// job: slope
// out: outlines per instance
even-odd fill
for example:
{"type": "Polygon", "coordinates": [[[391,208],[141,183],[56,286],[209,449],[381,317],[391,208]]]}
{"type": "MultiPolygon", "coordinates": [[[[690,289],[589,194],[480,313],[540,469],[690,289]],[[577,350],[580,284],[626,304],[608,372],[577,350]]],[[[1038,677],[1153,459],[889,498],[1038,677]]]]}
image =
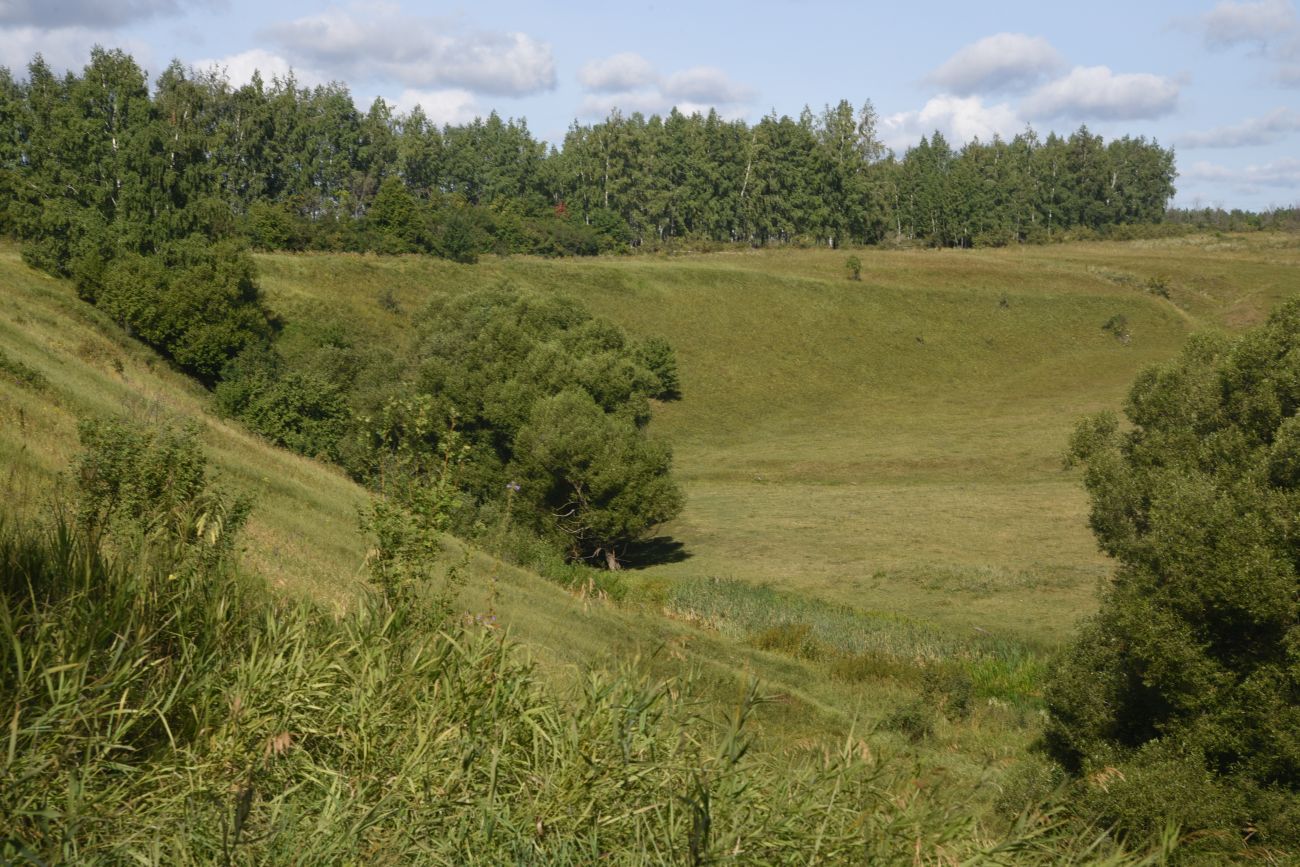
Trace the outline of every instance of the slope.
{"type": "Polygon", "coordinates": [[[1060,459],[1070,427],[1081,413],[1116,406],[1138,369],[1172,355],[1194,328],[1234,328],[1256,320],[1290,290],[1300,253],[1294,237],[1263,235],[968,251],[873,250],[863,253],[863,281],[846,280],[842,252],[781,250],[595,260],[490,259],[473,268],[417,257],[267,255],[258,258],[268,298],[289,324],[287,339],[306,339],[303,323],[332,319],[372,340],[400,347],[410,336],[409,321],[431,291],[453,292],[503,282],[572,295],[637,334],[667,336],[678,349],[685,398],[657,408],[655,427],[675,445],[677,470],[689,494],[684,517],[664,529],[669,557],[644,560],[635,580],[653,597],[719,577],[976,631],[1054,644],[1091,605],[1096,583],[1108,570],[1086,527],[1086,503],[1075,474],[1063,470],[1060,459]]]}

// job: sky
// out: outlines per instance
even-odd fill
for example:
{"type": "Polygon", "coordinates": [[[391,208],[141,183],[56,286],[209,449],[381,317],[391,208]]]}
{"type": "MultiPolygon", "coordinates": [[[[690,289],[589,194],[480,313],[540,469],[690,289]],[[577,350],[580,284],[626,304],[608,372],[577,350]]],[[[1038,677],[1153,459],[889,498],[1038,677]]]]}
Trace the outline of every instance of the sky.
{"type": "Polygon", "coordinates": [[[526,120],[536,136],[558,144],[573,121],[596,122],[617,106],[623,113],[707,110],[754,121],[771,112],[796,115],[803,107],[870,100],[879,114],[881,138],[898,153],[936,128],[953,142],[1013,135],[1027,128],[1068,133],[1083,124],[1107,138],[1140,134],[1177,149],[1177,205],[1259,209],[1300,205],[1300,13],[1294,0],[1093,0],[1085,5],[1034,2],[888,3],[836,0],[661,0],[631,3],[482,0],[474,4],[379,0],[256,2],[252,0],[0,0],[0,63],[20,75],[37,51],[55,68],[81,69],[92,45],[125,49],[154,76],[174,58],[200,69],[217,66],[238,86],[258,68],[266,79],[291,71],[304,84],[344,81],[363,110],[378,95],[405,111],[418,104],[437,122],[459,123],[490,112],[526,120]]]}

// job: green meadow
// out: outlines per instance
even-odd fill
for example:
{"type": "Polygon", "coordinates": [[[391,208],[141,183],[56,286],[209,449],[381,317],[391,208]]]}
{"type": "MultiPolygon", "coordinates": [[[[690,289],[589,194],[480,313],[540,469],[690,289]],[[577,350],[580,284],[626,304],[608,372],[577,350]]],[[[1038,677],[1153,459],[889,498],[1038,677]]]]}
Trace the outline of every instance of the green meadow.
{"type": "Polygon", "coordinates": [[[1070,429],[1082,413],[1117,407],[1138,369],[1171,356],[1196,329],[1234,329],[1259,321],[1293,286],[1300,250],[1289,236],[1202,238],[979,250],[874,250],[864,253],[862,280],[847,280],[841,252],[777,250],[573,261],[506,257],[467,267],[421,257],[263,255],[258,260],[269,302],[294,329],[317,327],[324,317],[388,343],[404,343],[409,319],[430,292],[454,292],[501,283],[572,296],[636,334],[666,336],[678,351],[684,397],[657,407],[654,426],[675,448],[675,469],[689,496],[684,515],[661,531],[669,557],[645,557],[629,580],[652,597],[679,583],[718,578],[777,589],[870,611],[931,621],[953,629],[1004,634],[1037,644],[1056,644],[1089,609],[1107,566],[1086,525],[1086,501],[1076,473],[1063,469],[1062,456],[1070,429]],[[1122,316],[1124,334],[1102,328],[1122,316]]]}
{"type": "MultiPolygon", "coordinates": [[[[653,429],[675,449],[675,471],[687,494],[686,510],[628,564],[624,599],[563,587],[448,539],[448,561],[466,558],[468,582],[458,603],[470,615],[496,615],[548,678],[575,683],[592,671],[632,666],[656,677],[686,677],[707,701],[725,707],[756,677],[766,698],[754,716],[759,739],[780,753],[852,736],[874,757],[909,768],[917,797],[1005,822],[1000,795],[1028,763],[1027,748],[1038,732],[1043,661],[1092,609],[1109,565],[1093,543],[1079,473],[1062,466],[1068,434],[1081,414],[1118,406],[1138,370],[1172,356],[1197,329],[1235,330],[1259,321],[1297,287],[1300,244],[1294,236],[1260,235],[978,250],[865,250],[860,281],[846,279],[844,250],[769,250],[592,259],[487,258],[474,267],[418,256],[266,254],[255,257],[266,302],[283,322],[282,347],[306,346],[327,328],[400,349],[430,295],[505,283],[574,297],[638,336],[665,336],[676,348],[684,396],[656,407],[653,429]],[[945,711],[922,725],[907,714],[921,697],[945,711]],[[941,686],[957,673],[965,687],[941,686]]],[[[353,605],[364,582],[367,548],[357,521],[368,495],[335,468],[284,452],[212,413],[212,397],[78,298],[70,285],[28,269],[10,244],[0,248],[0,480],[10,507],[35,513],[66,497],[80,416],[117,415],[195,423],[222,483],[252,496],[256,504],[242,542],[241,565],[280,592],[343,610],[353,605]]]]}

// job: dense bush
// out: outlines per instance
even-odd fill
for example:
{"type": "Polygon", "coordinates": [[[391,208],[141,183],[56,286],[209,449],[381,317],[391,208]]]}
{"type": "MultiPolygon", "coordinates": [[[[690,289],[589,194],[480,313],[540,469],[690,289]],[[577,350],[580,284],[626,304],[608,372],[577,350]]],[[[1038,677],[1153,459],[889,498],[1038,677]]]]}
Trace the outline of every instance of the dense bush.
{"type": "Polygon", "coordinates": [[[552,397],[538,398],[525,425],[519,430],[511,448],[513,456],[507,470],[519,488],[521,501],[532,506],[532,522],[578,558],[601,557],[611,570],[619,568],[619,559],[625,546],[681,512],[684,500],[680,489],[670,477],[671,455],[668,445],[647,438],[632,421],[604,411],[587,392],[568,389],[552,397]]]}
{"type": "Polygon", "coordinates": [[[1134,832],[1149,832],[1167,820],[1272,846],[1300,848],[1300,525],[1300,321],[1300,302],[1292,301],[1234,343],[1208,336],[1192,340],[1175,362],[1143,372],[1128,395],[1124,428],[1109,414],[1086,420],[1074,434],[1071,455],[1086,465],[1085,483],[1092,501],[1091,524],[1102,548],[1119,562],[1100,609],[1055,670],[1048,698],[1051,720],[1046,739],[1051,752],[1065,767],[1086,780],[1084,802],[1097,816],[1134,832]]]}
{"type": "Polygon", "coordinates": [[[674,394],[679,388],[673,351],[664,341],[633,342],[618,326],[592,316],[571,299],[502,288],[438,297],[421,316],[418,346],[411,361],[413,384],[359,422],[367,453],[352,465],[373,481],[402,463],[402,472],[429,472],[415,456],[436,454],[444,434],[454,429],[469,450],[460,479],[475,506],[466,516],[465,530],[477,523],[499,524],[506,499],[514,503],[514,523],[538,533],[574,559],[596,559],[615,569],[626,546],[680,511],[682,494],[669,475],[671,459],[668,447],[645,434],[652,398],[674,394]]]}
{"type": "Polygon", "coordinates": [[[215,388],[216,404],[223,413],[236,418],[277,445],[307,456],[334,459],[339,457],[340,444],[349,431],[351,412],[343,395],[335,385],[319,371],[289,369],[273,350],[255,345],[223,367],[220,383],[215,388]]]}
{"type": "Polygon", "coordinates": [[[214,383],[225,364],[246,348],[266,340],[271,336],[266,313],[260,303],[252,262],[235,243],[214,243],[197,235],[166,244],[157,254],[148,256],[125,252],[104,264],[95,276],[86,275],[77,282],[79,291],[135,336],[173,359],[180,367],[208,384],[214,383]]]}

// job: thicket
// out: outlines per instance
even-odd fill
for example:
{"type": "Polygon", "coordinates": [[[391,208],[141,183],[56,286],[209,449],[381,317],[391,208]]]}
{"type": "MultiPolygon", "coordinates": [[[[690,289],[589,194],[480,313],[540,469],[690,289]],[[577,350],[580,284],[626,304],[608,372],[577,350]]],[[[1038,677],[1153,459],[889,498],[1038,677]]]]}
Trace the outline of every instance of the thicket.
{"type": "Polygon", "coordinates": [[[763,700],[752,687],[732,713],[711,714],[692,699],[691,682],[654,682],[630,672],[586,675],[572,688],[558,688],[531,668],[503,635],[455,612],[456,560],[393,541],[439,538],[405,501],[388,517],[374,589],[343,615],[276,598],[231,560],[245,507],[210,478],[194,433],[113,421],[83,424],[84,451],[71,478],[78,494],[70,510],[37,525],[0,516],[0,714],[7,722],[0,757],[0,860],[14,864],[589,863],[638,864],[912,862],[918,852],[1057,864],[1063,853],[1086,859],[1100,842],[1093,836],[1072,839],[1041,814],[1013,828],[1004,844],[983,843],[969,819],[909,790],[911,775],[865,758],[852,738],[839,749],[780,756],[757,750],[750,719],[763,700]]]}
{"type": "Polygon", "coordinates": [[[653,399],[671,399],[680,390],[672,348],[659,338],[637,343],[611,322],[594,317],[573,299],[503,288],[436,297],[418,319],[418,341],[399,384],[389,388],[381,402],[359,416],[347,460],[352,471],[381,490],[436,470],[449,435],[463,451],[457,479],[468,495],[464,510],[456,516],[462,531],[480,536],[504,534],[507,524],[531,532],[575,560],[594,560],[615,570],[628,547],[655,526],[677,516],[684,500],[670,474],[671,455],[667,446],[646,434],[653,399]]]}
{"type": "Polygon", "coordinates": [[[597,124],[572,126],[558,149],[536,139],[523,120],[504,120],[494,113],[467,124],[436,126],[419,110],[398,114],[380,98],[361,112],[343,84],[305,88],[291,77],[233,87],[221,75],[169,65],[150,89],[144,72],[122,52],[96,49],[83,73],[57,77],[39,56],[21,81],[0,70],[0,188],[10,206],[0,208],[0,226],[51,249],[33,254],[34,260],[60,268],[80,254],[84,237],[116,223],[129,246],[146,246],[217,226],[258,248],[431,253],[467,263],[486,252],[573,255],[682,243],[845,244],[900,240],[952,247],[1047,240],[1070,230],[1103,231],[1113,226],[1160,223],[1174,191],[1174,152],[1141,137],[1104,140],[1084,127],[1066,136],[1027,131],[1011,139],[951,144],[937,132],[897,156],[883,147],[870,101],[857,108],[846,101],[794,117],[772,114],[753,124],[709,114],[612,115],[597,124]]]}
{"type": "Polygon", "coordinates": [[[1083,421],[1073,437],[1071,457],[1085,465],[1093,529],[1102,548],[1119,562],[1117,573],[1105,592],[1100,609],[1050,676],[1047,747],[1063,767],[1080,778],[1080,806],[1089,816],[1133,834],[1149,834],[1168,821],[1178,822],[1213,861],[1247,841],[1266,850],[1300,852],[1300,526],[1300,301],[1292,301],[1236,341],[1207,335],[1191,340],[1177,360],[1142,373],[1128,395],[1123,426],[1110,414],[1083,421]]]}

